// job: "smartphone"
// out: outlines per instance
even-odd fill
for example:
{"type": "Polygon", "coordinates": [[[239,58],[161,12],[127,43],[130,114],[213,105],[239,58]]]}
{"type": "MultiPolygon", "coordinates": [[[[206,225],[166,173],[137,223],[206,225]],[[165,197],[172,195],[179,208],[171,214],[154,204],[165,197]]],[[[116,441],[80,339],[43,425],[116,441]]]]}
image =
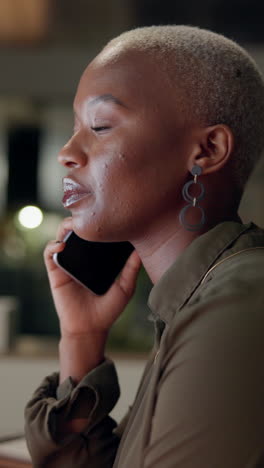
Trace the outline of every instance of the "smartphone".
{"type": "Polygon", "coordinates": [[[84,240],[79,237],[71,230],[66,236],[64,240],[66,243],[64,250],[53,255],[54,262],[74,279],[97,295],[102,295],[109,289],[125,264],[128,258],[134,249],[133,245],[128,242],[97,242],[84,240]]]}

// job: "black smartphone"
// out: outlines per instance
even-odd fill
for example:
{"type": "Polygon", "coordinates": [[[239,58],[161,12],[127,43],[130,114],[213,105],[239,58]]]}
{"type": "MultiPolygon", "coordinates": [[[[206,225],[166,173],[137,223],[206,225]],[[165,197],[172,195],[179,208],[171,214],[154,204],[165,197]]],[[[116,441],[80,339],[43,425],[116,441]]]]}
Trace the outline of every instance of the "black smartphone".
{"type": "Polygon", "coordinates": [[[128,258],[134,249],[133,245],[128,242],[96,242],[84,240],[79,237],[72,231],[67,234],[64,240],[66,243],[64,250],[52,256],[56,264],[77,281],[97,295],[102,295],[109,289],[125,264],[128,258]]]}

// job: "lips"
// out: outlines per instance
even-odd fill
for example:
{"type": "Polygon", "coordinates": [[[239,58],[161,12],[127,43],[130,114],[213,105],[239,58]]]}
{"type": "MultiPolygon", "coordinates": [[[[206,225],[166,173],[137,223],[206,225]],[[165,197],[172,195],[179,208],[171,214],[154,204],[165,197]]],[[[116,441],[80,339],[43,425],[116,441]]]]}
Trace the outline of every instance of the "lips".
{"type": "Polygon", "coordinates": [[[85,187],[81,185],[72,179],[67,177],[66,176],[63,180],[63,187],[64,195],[62,201],[63,207],[67,208],[83,199],[84,198],[91,195],[92,192],[89,187],[85,187]]]}

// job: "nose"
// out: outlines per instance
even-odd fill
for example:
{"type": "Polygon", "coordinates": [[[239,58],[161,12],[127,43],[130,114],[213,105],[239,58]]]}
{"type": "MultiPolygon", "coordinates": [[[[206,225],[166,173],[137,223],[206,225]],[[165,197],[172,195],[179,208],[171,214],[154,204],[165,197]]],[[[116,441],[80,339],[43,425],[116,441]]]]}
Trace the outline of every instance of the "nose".
{"type": "Polygon", "coordinates": [[[71,139],[63,146],[58,155],[58,162],[65,167],[70,168],[79,168],[85,165],[86,163],[86,156],[84,152],[83,152],[77,142],[77,134],[73,135],[71,139]]]}

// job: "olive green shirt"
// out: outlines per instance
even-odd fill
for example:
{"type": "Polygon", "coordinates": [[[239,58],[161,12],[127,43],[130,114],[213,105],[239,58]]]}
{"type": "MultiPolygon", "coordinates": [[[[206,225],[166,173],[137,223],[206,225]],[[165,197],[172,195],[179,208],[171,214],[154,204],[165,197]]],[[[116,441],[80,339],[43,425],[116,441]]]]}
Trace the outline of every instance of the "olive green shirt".
{"type": "Polygon", "coordinates": [[[58,373],[53,374],[44,380],[25,408],[26,436],[34,467],[82,468],[264,468],[264,231],[252,224],[245,225],[234,222],[224,222],[194,240],[165,273],[151,290],[148,303],[154,318],[156,334],[155,345],[147,364],[134,402],[119,425],[108,415],[119,398],[119,385],[114,363],[108,359],[86,375],[78,385],[74,387],[71,377],[58,386],[58,373]],[[84,432],[65,437],[57,428],[63,421],[77,417],[89,418],[84,432]]]}

